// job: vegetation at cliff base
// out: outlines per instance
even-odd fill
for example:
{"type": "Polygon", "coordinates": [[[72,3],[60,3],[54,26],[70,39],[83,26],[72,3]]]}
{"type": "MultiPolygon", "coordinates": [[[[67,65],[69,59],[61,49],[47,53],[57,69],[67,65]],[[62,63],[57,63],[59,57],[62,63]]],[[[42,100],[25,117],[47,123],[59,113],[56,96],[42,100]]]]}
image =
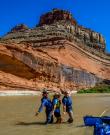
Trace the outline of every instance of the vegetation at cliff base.
{"type": "Polygon", "coordinates": [[[76,93],[81,93],[79,94],[84,93],[110,93],[110,85],[107,85],[103,86],[97,86],[93,88],[87,89],[82,89],[76,93]]]}

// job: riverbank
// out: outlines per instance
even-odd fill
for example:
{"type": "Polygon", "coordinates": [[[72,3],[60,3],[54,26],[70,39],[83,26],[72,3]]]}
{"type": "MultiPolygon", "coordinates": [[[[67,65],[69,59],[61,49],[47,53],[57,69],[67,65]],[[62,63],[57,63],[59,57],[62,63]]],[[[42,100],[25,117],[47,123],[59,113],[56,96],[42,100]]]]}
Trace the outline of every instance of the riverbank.
{"type": "Polygon", "coordinates": [[[0,96],[29,96],[40,95],[41,92],[40,91],[36,91],[24,90],[26,91],[22,90],[0,90],[0,96]]]}
{"type": "Polygon", "coordinates": [[[87,89],[83,89],[78,91],[77,93],[81,94],[88,93],[110,93],[110,85],[104,85],[102,86],[97,86],[93,88],[87,89]]]}
{"type": "MultiPolygon", "coordinates": [[[[41,95],[41,92],[43,91],[39,91],[25,90],[0,90],[0,96],[30,96],[41,95]]],[[[76,91],[71,91],[71,94],[75,94],[78,92],[76,91]]],[[[49,94],[53,94],[54,92],[53,91],[49,91],[49,94]]]]}

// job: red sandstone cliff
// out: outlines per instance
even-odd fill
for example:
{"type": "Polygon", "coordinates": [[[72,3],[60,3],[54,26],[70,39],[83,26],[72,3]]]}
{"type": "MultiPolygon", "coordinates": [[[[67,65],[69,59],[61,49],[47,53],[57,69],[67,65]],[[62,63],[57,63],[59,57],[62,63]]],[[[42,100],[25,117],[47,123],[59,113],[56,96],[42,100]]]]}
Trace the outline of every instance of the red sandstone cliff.
{"type": "Polygon", "coordinates": [[[75,20],[73,20],[71,15],[67,12],[61,11],[61,15],[59,10],[55,10],[51,13],[45,14],[49,17],[45,20],[45,15],[41,18],[40,23],[40,27],[36,28],[32,30],[27,27],[28,26],[23,25],[19,25],[11,30],[11,32],[1,39],[0,44],[0,88],[5,90],[10,89],[25,89],[36,90],[46,87],[49,89],[53,89],[66,88],[73,90],[78,90],[82,88],[86,88],[93,87],[98,83],[100,83],[104,80],[110,80],[110,57],[104,53],[105,43],[104,39],[101,34],[93,32],[88,29],[78,26],[75,20]],[[61,20],[73,22],[64,26],[64,22],[61,20]],[[73,30],[75,26],[75,32],[73,30]]]}

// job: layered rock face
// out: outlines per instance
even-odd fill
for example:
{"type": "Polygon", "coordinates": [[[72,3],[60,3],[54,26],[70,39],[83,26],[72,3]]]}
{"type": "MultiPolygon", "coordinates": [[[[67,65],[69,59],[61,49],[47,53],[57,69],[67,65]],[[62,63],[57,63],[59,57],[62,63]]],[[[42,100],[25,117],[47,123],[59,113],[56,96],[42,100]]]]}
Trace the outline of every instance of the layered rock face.
{"type": "Polygon", "coordinates": [[[22,24],[15,27],[8,34],[1,38],[0,43],[0,83],[1,89],[8,89],[17,88],[34,90],[39,89],[46,87],[51,90],[62,89],[78,90],[84,88],[94,87],[95,85],[104,81],[105,80],[110,80],[110,56],[105,54],[105,40],[101,34],[96,32],[92,31],[91,30],[78,25],[76,21],[69,12],[61,10],[55,9],[53,11],[45,14],[46,15],[41,16],[40,21],[38,26],[32,29],[30,29],[26,26],[22,24]]]}
{"type": "Polygon", "coordinates": [[[18,25],[11,30],[11,33],[10,33],[3,37],[3,39],[10,39],[18,43],[25,42],[32,42],[36,43],[46,41],[61,39],[66,39],[70,41],[70,42],[74,41],[80,44],[82,44],[82,47],[89,47],[90,49],[92,48],[98,51],[104,52],[105,50],[105,40],[101,34],[93,31],[91,30],[78,25],[76,21],[72,17],[72,15],[65,11],[61,10],[54,10],[42,16],[41,16],[39,25],[35,28],[31,29],[28,29],[28,27],[22,24],[18,25]]]}

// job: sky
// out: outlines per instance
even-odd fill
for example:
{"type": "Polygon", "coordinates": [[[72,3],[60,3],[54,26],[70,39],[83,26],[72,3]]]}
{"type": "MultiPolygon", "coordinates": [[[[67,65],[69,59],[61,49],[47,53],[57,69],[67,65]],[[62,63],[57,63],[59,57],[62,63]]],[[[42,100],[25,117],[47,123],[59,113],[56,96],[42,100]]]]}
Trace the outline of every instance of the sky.
{"type": "Polygon", "coordinates": [[[102,34],[105,37],[106,41],[106,51],[109,52],[110,52],[110,0],[0,0],[0,36],[2,36],[9,32],[11,28],[18,24],[24,23],[25,24],[29,27],[32,28],[34,28],[39,21],[41,15],[47,12],[52,10],[54,8],[58,8],[70,11],[79,24],[91,29],[102,34]]]}

